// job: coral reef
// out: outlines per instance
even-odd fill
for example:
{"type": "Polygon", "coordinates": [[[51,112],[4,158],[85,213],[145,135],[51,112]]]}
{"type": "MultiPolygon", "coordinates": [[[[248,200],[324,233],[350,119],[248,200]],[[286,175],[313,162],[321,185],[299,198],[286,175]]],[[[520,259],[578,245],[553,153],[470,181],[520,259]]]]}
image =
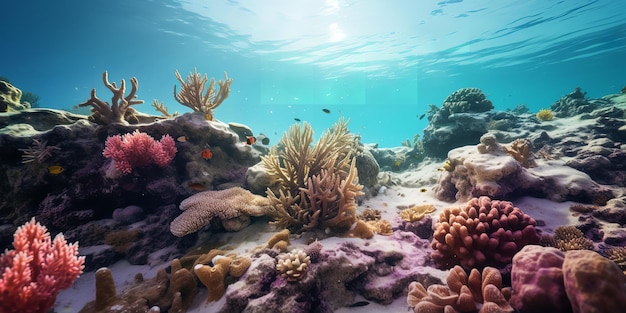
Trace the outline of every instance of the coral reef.
{"type": "Polygon", "coordinates": [[[402,219],[408,222],[415,222],[423,219],[425,215],[436,211],[436,208],[432,205],[427,204],[423,205],[413,205],[400,211],[399,214],[402,219]]]}
{"type": "Polygon", "coordinates": [[[208,79],[207,75],[201,76],[194,67],[194,72],[189,74],[184,81],[177,69],[175,73],[177,79],[181,85],[179,93],[176,90],[176,86],[174,86],[174,97],[179,103],[190,108],[195,112],[200,112],[204,114],[206,119],[210,121],[213,120],[213,111],[228,97],[230,90],[230,86],[233,80],[229,78],[224,71],[225,81],[220,80],[217,82],[219,87],[216,91],[215,84],[215,79],[211,78],[208,86],[206,86],[208,79]]]}
{"type": "Polygon", "coordinates": [[[492,200],[488,197],[484,196],[478,198],[473,198],[464,207],[447,208],[440,214],[439,221],[435,225],[435,230],[431,244],[434,251],[430,255],[439,268],[450,268],[458,264],[467,269],[489,266],[504,266],[510,263],[513,256],[525,245],[538,243],[540,238],[534,227],[536,223],[534,219],[524,213],[510,202],[506,201],[492,200]]]}
{"type": "Polygon", "coordinates": [[[586,93],[582,91],[580,87],[576,87],[572,92],[562,97],[551,105],[551,109],[557,117],[569,117],[584,113],[589,113],[598,108],[606,106],[608,103],[601,100],[591,100],[587,98],[586,93]]]}
{"type": "Polygon", "coordinates": [[[229,231],[238,231],[250,224],[249,216],[262,216],[270,213],[271,207],[270,200],[261,196],[255,195],[244,189],[239,187],[234,187],[225,190],[215,191],[206,191],[198,193],[182,201],[179,208],[184,212],[171,222],[170,227],[170,231],[176,236],[181,237],[197,231],[201,228],[209,224],[214,217],[218,217],[223,227],[229,231]]]}
{"type": "Polygon", "coordinates": [[[407,300],[408,305],[417,313],[430,312],[452,313],[475,312],[483,313],[494,312],[514,312],[513,307],[507,302],[511,295],[509,288],[503,288],[501,274],[497,269],[490,267],[485,267],[481,273],[476,269],[472,269],[469,275],[459,266],[455,266],[450,272],[446,279],[447,285],[433,284],[426,289],[420,282],[412,282],[409,286],[409,290],[407,300]]]}
{"type": "Polygon", "coordinates": [[[14,250],[7,250],[0,255],[0,311],[8,313],[45,313],[53,306],[59,292],[70,287],[83,271],[84,257],[78,257],[78,243],[68,244],[63,234],[59,234],[52,240],[47,229],[33,218],[30,221],[21,226],[15,231],[13,244],[14,250]]]}

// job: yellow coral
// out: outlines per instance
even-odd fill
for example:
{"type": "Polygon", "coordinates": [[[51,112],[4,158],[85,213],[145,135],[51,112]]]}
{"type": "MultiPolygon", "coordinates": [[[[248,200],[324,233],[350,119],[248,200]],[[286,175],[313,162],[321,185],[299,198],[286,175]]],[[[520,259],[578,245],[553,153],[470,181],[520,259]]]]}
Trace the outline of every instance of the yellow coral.
{"type": "Polygon", "coordinates": [[[553,111],[549,109],[541,109],[536,115],[537,118],[542,121],[549,121],[553,119],[554,117],[553,111]]]}
{"type": "Polygon", "coordinates": [[[436,208],[432,205],[426,204],[424,205],[415,205],[410,207],[403,210],[399,213],[402,219],[408,222],[413,222],[421,220],[426,214],[436,211],[436,208]]]}

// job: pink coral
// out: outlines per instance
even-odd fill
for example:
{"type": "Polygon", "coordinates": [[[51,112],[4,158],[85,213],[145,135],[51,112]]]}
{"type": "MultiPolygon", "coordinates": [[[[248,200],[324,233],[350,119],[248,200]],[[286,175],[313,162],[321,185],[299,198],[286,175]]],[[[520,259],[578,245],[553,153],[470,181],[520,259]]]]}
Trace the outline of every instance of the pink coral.
{"type": "Polygon", "coordinates": [[[507,201],[492,200],[486,196],[479,197],[471,199],[464,207],[454,208],[446,208],[440,215],[439,221],[436,225],[431,246],[434,250],[430,255],[440,268],[449,268],[458,264],[467,269],[488,266],[500,266],[509,264],[514,254],[527,244],[538,244],[540,239],[534,227],[536,224],[535,220],[507,201]]]}
{"type": "Polygon", "coordinates": [[[155,164],[161,167],[167,166],[173,159],[177,151],[173,138],[167,134],[162,137],[160,141],[157,141],[146,133],[142,133],[136,130],[132,133],[128,133],[121,136],[117,135],[111,136],[107,138],[103,155],[108,158],[112,158],[116,169],[126,174],[130,173],[134,168],[151,164],[155,164]]]}
{"type": "Polygon", "coordinates": [[[84,257],[78,257],[78,244],[68,244],[61,233],[52,240],[46,228],[33,219],[17,229],[14,235],[13,245],[16,250],[8,250],[0,256],[0,312],[7,313],[39,313],[47,312],[54,304],[56,297],[61,290],[69,288],[82,272],[83,268],[84,257]]]}

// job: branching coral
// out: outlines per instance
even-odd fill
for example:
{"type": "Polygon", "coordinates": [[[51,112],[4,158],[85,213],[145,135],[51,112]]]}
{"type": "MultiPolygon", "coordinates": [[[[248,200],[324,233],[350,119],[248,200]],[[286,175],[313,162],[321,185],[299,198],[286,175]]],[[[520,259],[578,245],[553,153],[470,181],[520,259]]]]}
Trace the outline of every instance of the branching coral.
{"type": "Polygon", "coordinates": [[[582,231],[574,226],[560,226],[556,228],[554,236],[547,235],[541,236],[541,245],[546,246],[558,248],[562,251],[575,250],[593,250],[594,248],[593,242],[585,237],[582,231]]]}
{"type": "Polygon", "coordinates": [[[511,295],[510,289],[502,287],[502,277],[497,269],[490,267],[486,267],[481,274],[477,269],[472,269],[469,275],[459,266],[455,266],[450,272],[446,280],[447,285],[430,285],[427,290],[420,282],[412,282],[409,286],[409,293],[407,298],[407,302],[410,307],[414,308],[414,312],[419,313],[427,312],[432,313],[439,312],[443,313],[462,312],[478,312],[482,313],[491,312],[515,312],[508,302],[511,295]]]}
{"type": "Polygon", "coordinates": [[[531,144],[530,140],[526,139],[518,139],[507,145],[503,146],[504,150],[522,165],[523,167],[528,168],[536,166],[535,160],[533,155],[531,151],[531,144]]]}
{"type": "Polygon", "coordinates": [[[408,208],[402,210],[399,214],[402,219],[408,222],[413,222],[421,220],[425,215],[436,211],[436,208],[432,205],[426,204],[424,205],[414,205],[408,208]]]}
{"type": "Polygon", "coordinates": [[[89,118],[97,123],[106,125],[113,124],[119,124],[128,125],[129,121],[136,122],[136,111],[130,106],[143,103],[144,101],[135,99],[138,86],[138,80],[134,77],[130,80],[132,88],[129,96],[124,96],[126,89],[125,80],[122,80],[118,89],[115,82],[111,83],[108,80],[108,71],[103,72],[103,81],[105,85],[113,94],[113,96],[110,104],[99,99],[96,95],[96,88],[92,89],[90,99],[78,105],[80,107],[92,106],[92,114],[89,118]]]}
{"type": "Polygon", "coordinates": [[[289,281],[296,281],[301,279],[306,272],[311,262],[310,258],[304,251],[295,249],[289,253],[285,253],[278,256],[278,260],[276,265],[276,269],[280,272],[281,276],[289,281]]]}
{"type": "Polygon", "coordinates": [[[478,198],[473,198],[464,207],[446,208],[440,215],[439,221],[436,225],[431,246],[434,250],[430,255],[440,268],[448,268],[458,264],[466,268],[506,265],[510,263],[514,254],[527,244],[537,244],[540,238],[534,227],[536,223],[534,219],[524,213],[510,202],[506,201],[492,200],[488,197],[484,196],[478,198]]]}
{"type": "Polygon", "coordinates": [[[349,133],[346,122],[341,119],[313,145],[313,132],[310,124],[296,124],[284,135],[279,143],[280,151],[274,146],[262,160],[264,166],[277,183],[276,189],[268,188],[267,193],[274,209],[273,215],[277,227],[289,228],[296,232],[316,228],[336,230],[347,230],[356,220],[356,197],[362,194],[354,159],[355,147],[354,137],[349,133]]]}
{"type": "Polygon", "coordinates": [[[230,90],[230,86],[233,80],[228,78],[226,72],[224,72],[225,80],[218,80],[219,89],[215,89],[215,79],[211,78],[210,83],[206,74],[203,76],[199,74],[194,67],[194,72],[189,74],[184,81],[179,72],[175,72],[177,80],[182,84],[179,92],[176,91],[176,86],[174,86],[174,97],[179,103],[188,107],[197,112],[201,112],[205,114],[207,120],[213,120],[213,111],[228,97],[230,90]],[[208,86],[205,85],[209,82],[208,86]]]}
{"type": "Polygon", "coordinates": [[[48,146],[47,141],[43,140],[33,139],[33,143],[31,147],[24,149],[18,149],[23,152],[22,159],[23,164],[29,163],[36,162],[40,164],[47,160],[52,154],[52,151],[56,150],[60,150],[60,148],[56,146],[48,146]]]}

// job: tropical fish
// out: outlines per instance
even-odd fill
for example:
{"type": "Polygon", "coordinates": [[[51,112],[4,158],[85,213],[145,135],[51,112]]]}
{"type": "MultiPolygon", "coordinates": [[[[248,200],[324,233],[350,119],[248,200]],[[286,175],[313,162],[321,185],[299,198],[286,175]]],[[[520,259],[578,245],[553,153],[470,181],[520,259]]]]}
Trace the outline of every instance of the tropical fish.
{"type": "Polygon", "coordinates": [[[249,145],[251,145],[255,143],[256,141],[256,137],[252,136],[247,136],[246,139],[246,143],[249,145]]]}
{"type": "Polygon", "coordinates": [[[65,169],[61,166],[57,165],[52,165],[47,168],[49,173],[53,175],[57,175],[63,172],[64,170],[65,169]]]}
{"type": "Polygon", "coordinates": [[[421,187],[420,192],[426,192],[429,190],[426,188],[422,188],[421,187]]]}
{"type": "Polygon", "coordinates": [[[297,122],[301,122],[301,119],[299,118],[295,118],[293,119],[297,122]]]}
{"type": "Polygon", "coordinates": [[[194,183],[188,183],[187,186],[190,189],[197,191],[203,191],[207,189],[205,185],[201,183],[197,183],[198,182],[194,183]]]}
{"type": "Polygon", "coordinates": [[[208,145],[202,150],[201,154],[202,158],[206,160],[212,159],[213,155],[213,153],[209,146],[208,145]]]}
{"type": "Polygon", "coordinates": [[[323,111],[323,112],[327,114],[330,114],[331,112],[329,109],[325,108],[321,110],[323,111]]]}
{"type": "Polygon", "coordinates": [[[419,116],[419,120],[422,120],[425,116],[427,114],[423,114],[419,116]]]}
{"type": "Polygon", "coordinates": [[[182,143],[187,141],[188,138],[187,137],[183,135],[184,136],[179,136],[177,139],[177,141],[182,143]]]}

